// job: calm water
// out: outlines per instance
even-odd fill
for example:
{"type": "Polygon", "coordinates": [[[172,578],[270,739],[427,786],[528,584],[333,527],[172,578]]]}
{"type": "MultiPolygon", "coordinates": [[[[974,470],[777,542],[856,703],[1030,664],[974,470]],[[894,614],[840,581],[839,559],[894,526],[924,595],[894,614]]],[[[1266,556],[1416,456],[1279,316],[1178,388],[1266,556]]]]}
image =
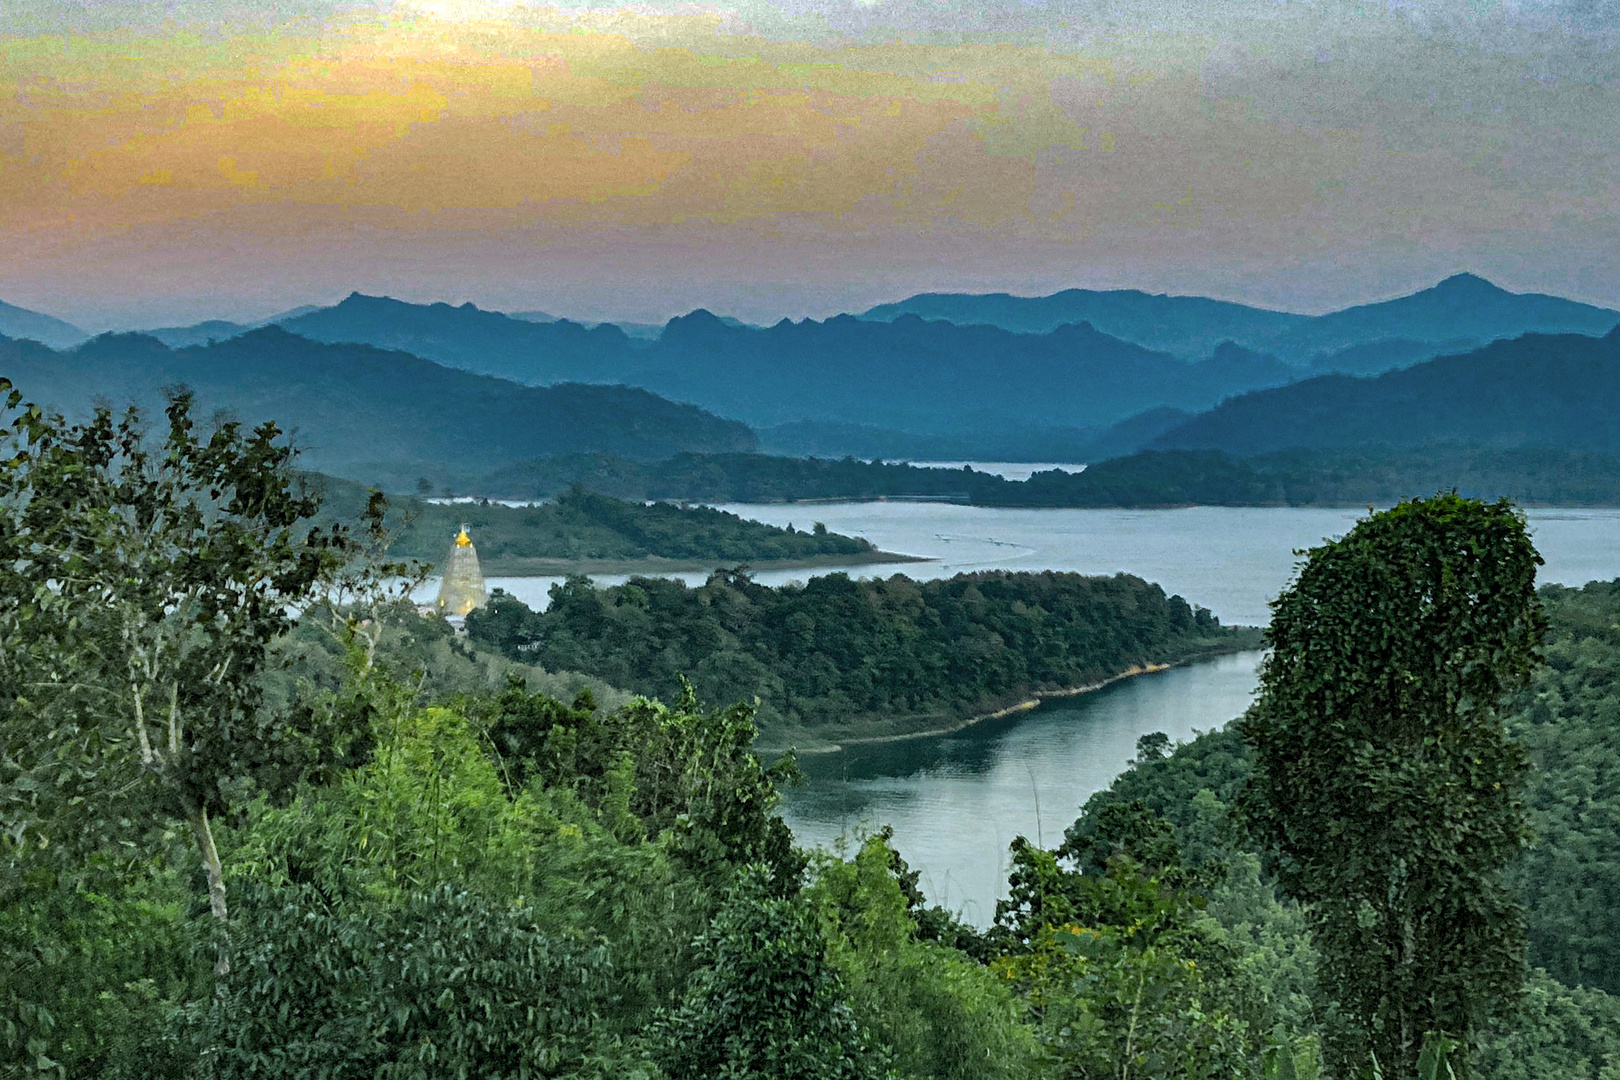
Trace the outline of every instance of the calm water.
{"type": "Polygon", "coordinates": [[[1095,693],[1053,703],[1020,717],[981,724],[949,736],[852,747],[838,753],[803,756],[800,760],[809,782],[788,793],[783,815],[801,841],[833,847],[842,838],[893,825],[895,846],[921,875],[920,884],[930,899],[959,911],[973,924],[988,925],[1005,884],[1008,845],[1018,834],[1055,846],[1090,794],[1107,786],[1133,756],[1138,736],[1158,730],[1178,741],[1220,727],[1243,711],[1252,696],[1258,651],[1125,680],[1095,693]]]}
{"type": "MultiPolygon", "coordinates": [[[[767,572],[756,576],[762,583],[775,585],[841,569],[857,577],[898,573],[920,578],[947,577],[960,572],[995,568],[1137,574],[1214,611],[1226,623],[1258,625],[1268,621],[1267,603],[1288,583],[1296,560],[1293,551],[1345,533],[1363,512],[1333,509],[1199,507],[1171,510],[1040,510],[985,508],[946,504],[869,502],[813,505],[724,505],[719,508],[774,525],[807,528],[819,520],[834,532],[865,537],[884,550],[930,558],[931,562],[767,572]]],[[[1571,584],[1620,577],[1620,509],[1530,511],[1529,518],[1536,543],[1547,563],[1541,579],[1571,584]]],[[[554,577],[489,579],[532,606],[544,606],[554,577]]],[[[708,575],[698,572],[678,576],[696,585],[708,575]]],[[[625,576],[602,575],[598,581],[618,584],[625,576]]]]}
{"type": "MultiPolygon", "coordinates": [[[[1243,711],[1251,697],[1257,653],[1132,679],[1100,692],[950,736],[852,749],[802,760],[811,781],[789,795],[784,814],[801,839],[826,845],[854,832],[892,824],[898,849],[917,870],[927,895],[982,925],[989,922],[1005,881],[1007,844],[1019,833],[1054,845],[1089,795],[1106,786],[1131,758],[1138,735],[1159,730],[1178,740],[1222,726],[1243,711]]],[[[856,577],[900,573],[925,579],[991,568],[1137,574],[1214,611],[1227,623],[1259,625],[1268,620],[1267,602],[1288,584],[1296,560],[1293,551],[1348,532],[1360,511],[1274,508],[1194,508],[1154,511],[997,509],[922,503],[852,503],[814,505],[734,505],[721,508],[764,522],[808,528],[818,520],[835,532],[866,537],[883,550],[928,557],[932,562],[843,568],[856,577]]],[[[1620,577],[1620,510],[1545,510],[1528,513],[1536,544],[1546,561],[1541,580],[1571,584],[1620,577]]],[[[544,606],[553,578],[491,579],[532,606],[544,606]]],[[[773,585],[810,576],[804,570],[761,573],[758,580],[773,585]]],[[[698,584],[705,573],[679,575],[698,584]]]]}

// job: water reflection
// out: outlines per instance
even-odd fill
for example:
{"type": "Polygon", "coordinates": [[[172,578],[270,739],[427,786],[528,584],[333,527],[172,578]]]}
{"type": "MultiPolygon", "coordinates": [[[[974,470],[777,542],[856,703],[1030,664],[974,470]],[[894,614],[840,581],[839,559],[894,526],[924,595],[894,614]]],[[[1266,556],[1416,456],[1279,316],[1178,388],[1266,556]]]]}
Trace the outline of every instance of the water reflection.
{"type": "Polygon", "coordinates": [[[921,885],[930,899],[961,911],[969,921],[986,926],[993,915],[995,900],[1004,894],[1007,848],[1017,834],[1053,846],[1089,796],[1108,785],[1133,757],[1138,736],[1158,730],[1179,741],[1222,726],[1245,710],[1253,694],[1258,651],[1126,680],[1096,693],[1049,704],[1032,713],[982,724],[948,736],[855,746],[835,754],[806,755],[800,760],[809,782],[788,794],[783,814],[802,842],[832,847],[841,838],[891,825],[897,849],[921,875],[921,885]]]}

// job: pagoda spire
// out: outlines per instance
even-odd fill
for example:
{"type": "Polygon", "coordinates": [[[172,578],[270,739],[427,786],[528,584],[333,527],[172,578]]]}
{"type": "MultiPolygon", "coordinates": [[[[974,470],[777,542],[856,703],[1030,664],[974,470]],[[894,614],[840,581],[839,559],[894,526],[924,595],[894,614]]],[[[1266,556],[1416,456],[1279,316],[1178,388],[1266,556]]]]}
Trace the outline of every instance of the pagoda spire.
{"type": "Polygon", "coordinates": [[[442,578],[437,604],[439,612],[447,617],[462,617],[487,603],[487,593],[476,550],[469,535],[469,526],[463,523],[451,546],[442,568],[442,578]]]}

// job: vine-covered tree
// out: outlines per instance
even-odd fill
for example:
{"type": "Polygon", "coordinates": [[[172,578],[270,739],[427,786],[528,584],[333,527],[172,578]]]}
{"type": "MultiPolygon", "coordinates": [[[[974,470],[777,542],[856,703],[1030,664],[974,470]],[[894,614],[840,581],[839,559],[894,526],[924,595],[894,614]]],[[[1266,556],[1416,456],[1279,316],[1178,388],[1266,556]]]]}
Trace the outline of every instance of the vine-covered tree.
{"type": "Polygon", "coordinates": [[[1485,1019],[1508,1003],[1523,977],[1524,933],[1520,909],[1501,879],[1503,869],[1528,838],[1522,792],[1527,756],[1505,732],[1499,711],[1509,695],[1528,682],[1546,624],[1534,587],[1538,557],[1520,516],[1506,500],[1489,505],[1452,494],[1408,502],[1363,520],[1344,538],[1309,551],[1294,585],[1275,600],[1259,697],[1241,727],[1254,756],[1254,771],[1241,802],[1253,832],[1273,849],[1282,887],[1308,906],[1325,990],[1350,1022],[1332,1040],[1338,1075],[1359,1076],[1376,1063],[1386,1077],[1412,1075],[1427,1037],[1474,1039],[1485,1019]]]}

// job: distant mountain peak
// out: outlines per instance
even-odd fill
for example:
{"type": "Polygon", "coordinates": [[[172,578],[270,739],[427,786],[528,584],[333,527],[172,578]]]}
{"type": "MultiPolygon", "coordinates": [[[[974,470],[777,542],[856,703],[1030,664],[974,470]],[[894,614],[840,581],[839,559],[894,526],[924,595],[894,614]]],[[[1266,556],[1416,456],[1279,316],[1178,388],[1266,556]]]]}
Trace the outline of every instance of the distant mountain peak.
{"type": "Polygon", "coordinates": [[[1486,279],[1470,272],[1459,272],[1442,280],[1433,288],[1437,291],[1479,293],[1495,293],[1508,294],[1503,289],[1486,279]]]}

